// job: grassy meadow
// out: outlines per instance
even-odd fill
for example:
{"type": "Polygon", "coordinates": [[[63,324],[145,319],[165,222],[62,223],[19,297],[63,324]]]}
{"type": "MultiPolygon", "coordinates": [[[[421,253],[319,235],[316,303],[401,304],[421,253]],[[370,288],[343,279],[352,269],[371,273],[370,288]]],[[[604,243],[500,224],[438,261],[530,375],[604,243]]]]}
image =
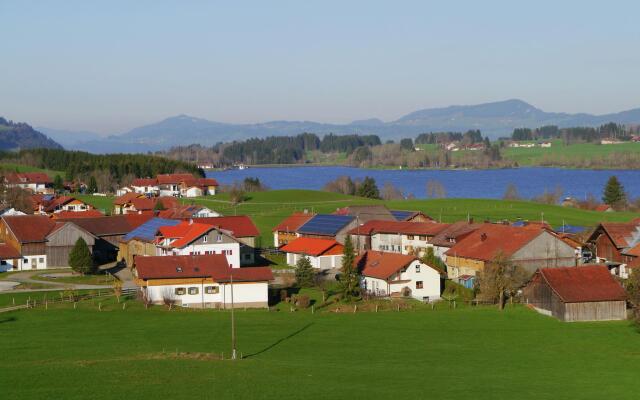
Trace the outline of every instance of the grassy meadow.
{"type": "Polygon", "coordinates": [[[24,173],[25,172],[43,172],[50,176],[52,179],[57,175],[64,177],[64,172],[60,171],[45,169],[38,168],[36,167],[19,164],[7,162],[0,162],[0,169],[8,171],[12,171],[24,173]]]}
{"type": "Polygon", "coordinates": [[[98,311],[97,300],[80,302],[77,311],[67,304],[0,314],[0,388],[5,398],[36,399],[41,398],[90,399],[132,398],[139,399],[198,398],[269,399],[386,398],[491,399],[513,398],[524,399],[635,399],[640,389],[637,373],[640,368],[640,332],[628,322],[562,323],[520,306],[501,312],[487,307],[449,309],[347,313],[268,311],[237,311],[238,348],[244,358],[236,361],[219,359],[221,354],[228,358],[230,346],[230,313],[226,311],[200,311],[153,306],[148,310],[130,300],[125,310],[113,300],[102,300],[103,311],[98,311]]]}
{"type": "Polygon", "coordinates": [[[504,158],[516,161],[521,166],[550,165],[565,165],[569,166],[573,162],[577,162],[581,163],[585,160],[590,160],[597,163],[599,159],[616,155],[630,155],[640,156],[640,143],[632,143],[632,142],[617,144],[602,145],[593,143],[581,143],[568,145],[564,145],[561,140],[553,140],[551,148],[532,147],[534,148],[503,148],[502,153],[504,158]]]}

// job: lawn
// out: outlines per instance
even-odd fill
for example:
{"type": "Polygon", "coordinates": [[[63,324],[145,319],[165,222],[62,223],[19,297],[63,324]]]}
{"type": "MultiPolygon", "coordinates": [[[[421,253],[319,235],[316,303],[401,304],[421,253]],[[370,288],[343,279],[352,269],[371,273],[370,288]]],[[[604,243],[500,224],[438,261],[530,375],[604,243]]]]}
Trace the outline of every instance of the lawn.
{"type": "Polygon", "coordinates": [[[477,221],[489,220],[494,221],[505,219],[514,220],[520,218],[539,221],[542,217],[553,225],[568,224],[586,226],[593,226],[602,221],[627,221],[639,215],[631,213],[602,213],[552,205],[548,205],[526,201],[509,201],[489,199],[423,199],[390,201],[372,200],[326,192],[302,190],[276,190],[264,192],[251,193],[248,200],[235,206],[228,202],[228,197],[224,194],[216,196],[196,199],[195,202],[202,204],[225,215],[244,214],[251,216],[261,233],[261,243],[266,247],[273,245],[273,237],[271,231],[278,223],[295,211],[307,210],[311,212],[330,213],[338,208],[354,204],[386,204],[390,209],[417,210],[424,212],[433,218],[445,222],[451,222],[473,218],[477,221]]]}
{"type": "Polygon", "coordinates": [[[6,170],[20,172],[43,172],[50,176],[52,179],[57,175],[64,177],[64,172],[62,171],[51,170],[38,168],[36,167],[19,164],[6,162],[0,162],[0,168],[6,170]]]}
{"type": "Polygon", "coordinates": [[[238,348],[245,358],[237,361],[185,358],[182,353],[213,353],[213,359],[223,352],[228,359],[230,344],[230,313],[223,311],[167,310],[159,305],[146,310],[131,302],[125,311],[120,305],[103,301],[103,311],[98,311],[97,300],[80,303],[77,311],[68,305],[0,314],[0,388],[5,398],[113,399],[125,396],[136,399],[203,398],[227,399],[361,399],[437,398],[442,399],[636,399],[640,388],[637,372],[640,368],[640,333],[627,322],[581,323],[562,323],[519,306],[500,312],[492,308],[471,308],[369,313],[357,313],[237,311],[238,348]]]}
{"type": "Polygon", "coordinates": [[[91,205],[97,209],[108,215],[113,211],[113,202],[115,198],[114,196],[97,196],[86,194],[72,194],[72,196],[86,203],[91,205]]]}
{"type": "Polygon", "coordinates": [[[640,154],[640,143],[633,143],[631,142],[619,144],[602,145],[593,143],[583,143],[567,145],[563,145],[562,140],[554,140],[550,148],[535,147],[531,148],[506,148],[502,150],[504,158],[517,161],[520,166],[543,165],[549,164],[564,165],[572,161],[588,159],[594,159],[594,160],[614,154],[640,154]]]}
{"type": "Polygon", "coordinates": [[[54,270],[48,271],[32,276],[31,279],[46,282],[68,283],[75,284],[98,285],[111,285],[114,281],[115,278],[111,275],[106,274],[84,275],[77,275],[57,277],[56,278],[44,276],[54,273],[59,273],[61,272],[68,273],[72,272],[68,269],[58,271],[54,270]]]}

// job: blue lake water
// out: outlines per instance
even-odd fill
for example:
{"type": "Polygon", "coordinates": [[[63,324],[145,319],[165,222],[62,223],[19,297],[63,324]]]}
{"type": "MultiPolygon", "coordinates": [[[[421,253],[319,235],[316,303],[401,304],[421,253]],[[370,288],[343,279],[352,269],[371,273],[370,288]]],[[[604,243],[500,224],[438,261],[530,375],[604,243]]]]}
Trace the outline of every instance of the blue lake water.
{"type": "Polygon", "coordinates": [[[374,170],[337,166],[335,167],[304,167],[252,168],[243,170],[209,171],[206,176],[217,179],[221,184],[230,184],[241,181],[246,177],[256,177],[271,189],[306,189],[319,190],[328,182],[342,176],[349,176],[353,179],[362,179],[367,176],[374,177],[380,189],[385,182],[389,182],[406,194],[412,194],[418,198],[425,198],[427,194],[426,186],[429,180],[437,180],[445,187],[447,198],[502,198],[507,186],[512,183],[516,186],[521,197],[530,198],[542,193],[546,190],[552,191],[558,186],[562,187],[564,196],[571,196],[582,200],[590,193],[600,199],[604,185],[610,176],[616,175],[622,183],[631,198],[640,197],[640,170],[584,170],[549,168],[531,168],[476,170],[374,170]]]}

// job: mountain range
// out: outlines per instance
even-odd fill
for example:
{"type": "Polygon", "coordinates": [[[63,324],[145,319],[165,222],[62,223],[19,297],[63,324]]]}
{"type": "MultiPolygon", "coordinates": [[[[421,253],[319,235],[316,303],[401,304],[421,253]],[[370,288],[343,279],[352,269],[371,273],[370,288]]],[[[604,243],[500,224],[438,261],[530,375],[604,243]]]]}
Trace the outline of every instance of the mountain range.
{"type": "Polygon", "coordinates": [[[472,105],[454,105],[449,107],[425,109],[410,113],[396,120],[387,122],[374,118],[355,121],[348,124],[335,124],[306,121],[274,121],[251,124],[235,124],[216,122],[185,115],[180,115],[133,129],[123,134],[104,137],[88,132],[72,132],[39,128],[43,132],[62,143],[66,148],[100,153],[111,152],[146,152],[166,149],[172,146],[193,144],[212,145],[220,142],[278,135],[294,135],[304,132],[320,134],[334,133],[339,134],[377,134],[384,140],[415,136],[425,132],[448,131],[465,131],[471,129],[480,129],[483,134],[492,138],[508,135],[516,128],[525,127],[534,128],[546,125],[556,125],[560,127],[587,126],[597,126],[610,122],[625,124],[640,124],[640,108],[611,114],[597,115],[582,113],[573,114],[567,113],[546,112],[522,100],[513,99],[502,101],[472,105]]]}

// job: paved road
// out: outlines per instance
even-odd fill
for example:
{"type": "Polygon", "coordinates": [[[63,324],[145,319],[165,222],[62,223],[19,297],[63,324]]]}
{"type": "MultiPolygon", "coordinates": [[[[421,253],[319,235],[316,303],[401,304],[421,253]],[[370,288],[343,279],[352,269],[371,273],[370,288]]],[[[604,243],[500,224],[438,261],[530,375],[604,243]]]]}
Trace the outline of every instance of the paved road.
{"type": "MultiPolygon", "coordinates": [[[[109,285],[99,285],[77,284],[67,283],[63,282],[47,281],[32,279],[33,275],[46,273],[46,270],[32,270],[30,271],[23,271],[12,274],[5,280],[7,281],[23,283],[31,283],[41,285],[46,285],[48,286],[40,289],[23,289],[3,290],[2,293],[22,292],[41,291],[47,291],[65,289],[79,290],[88,289],[107,289],[112,287],[109,285]]],[[[1,286],[0,290],[2,290],[1,286]]]]}

